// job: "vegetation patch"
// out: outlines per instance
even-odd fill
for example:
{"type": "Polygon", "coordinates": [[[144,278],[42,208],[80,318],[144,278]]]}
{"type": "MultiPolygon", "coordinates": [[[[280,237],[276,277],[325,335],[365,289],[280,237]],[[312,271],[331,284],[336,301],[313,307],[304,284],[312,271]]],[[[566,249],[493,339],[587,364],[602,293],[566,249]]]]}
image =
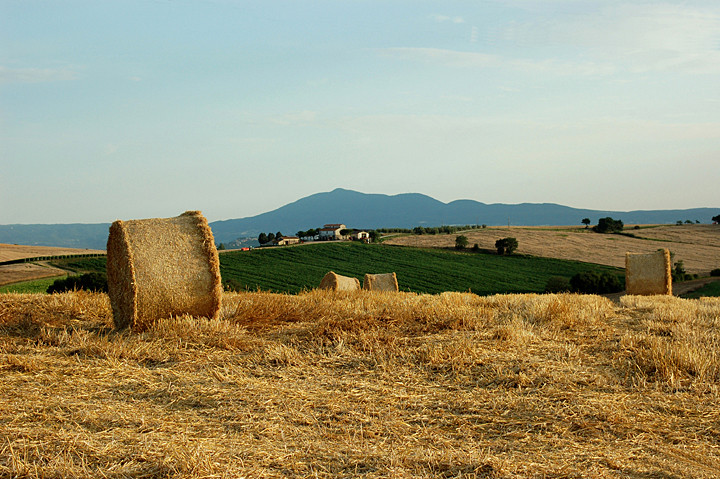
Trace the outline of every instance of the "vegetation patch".
{"type": "Polygon", "coordinates": [[[459,252],[451,250],[418,248],[344,242],[329,242],[298,247],[257,249],[247,252],[229,252],[220,255],[221,271],[224,281],[233,280],[244,285],[246,290],[269,290],[279,292],[297,293],[317,287],[326,273],[332,271],[344,276],[355,277],[362,281],[365,274],[396,272],[400,290],[432,294],[447,291],[471,291],[480,295],[517,292],[543,292],[548,279],[553,276],[571,277],[579,272],[590,271],[618,273],[620,269],[585,263],[519,255],[502,256],[472,252],[459,252]]]}

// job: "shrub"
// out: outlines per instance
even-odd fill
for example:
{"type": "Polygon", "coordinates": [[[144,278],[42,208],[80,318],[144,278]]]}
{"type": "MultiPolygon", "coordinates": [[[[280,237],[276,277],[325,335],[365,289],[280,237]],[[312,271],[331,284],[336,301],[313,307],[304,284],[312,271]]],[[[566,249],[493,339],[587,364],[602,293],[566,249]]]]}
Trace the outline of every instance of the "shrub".
{"type": "Polygon", "coordinates": [[[97,292],[107,292],[107,276],[102,273],[95,272],[91,273],[87,273],[79,276],[70,276],[66,278],[56,280],[48,287],[47,292],[48,294],[65,292],[70,291],[83,290],[97,292]]]}
{"type": "Polygon", "coordinates": [[[623,287],[621,282],[617,275],[607,272],[600,274],[593,272],[582,272],[573,276],[570,280],[571,291],[574,292],[588,294],[607,294],[622,291],[623,287]]]}
{"type": "Polygon", "coordinates": [[[720,268],[715,268],[717,269],[713,269],[710,273],[710,276],[720,276],[720,268]]]}
{"type": "Polygon", "coordinates": [[[498,255],[512,254],[518,247],[518,243],[517,239],[512,237],[504,238],[496,241],[495,246],[497,250],[498,255]]]}
{"type": "Polygon", "coordinates": [[[571,286],[569,281],[566,277],[554,276],[548,279],[544,291],[546,293],[556,293],[571,292],[571,286]]]}
{"type": "Polygon", "coordinates": [[[456,237],[455,246],[456,249],[460,250],[465,248],[468,244],[468,239],[465,235],[461,235],[456,237]]]}
{"type": "Polygon", "coordinates": [[[684,264],[682,260],[680,260],[674,263],[674,267],[672,271],[672,280],[675,282],[679,281],[683,281],[691,279],[691,275],[687,274],[686,270],[684,268],[684,264]]]}
{"type": "Polygon", "coordinates": [[[615,220],[610,217],[600,218],[597,225],[593,227],[593,231],[600,233],[611,233],[623,231],[624,225],[621,220],[615,220]]]}

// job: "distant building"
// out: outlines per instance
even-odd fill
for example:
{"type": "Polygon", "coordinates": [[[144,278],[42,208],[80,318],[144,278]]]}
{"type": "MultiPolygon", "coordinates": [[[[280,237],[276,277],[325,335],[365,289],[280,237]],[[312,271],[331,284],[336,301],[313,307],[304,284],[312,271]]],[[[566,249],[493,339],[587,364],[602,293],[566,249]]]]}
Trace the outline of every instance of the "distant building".
{"type": "Polygon", "coordinates": [[[351,239],[368,242],[370,238],[370,236],[369,232],[365,231],[354,231],[352,235],[351,234],[351,239]]]}
{"type": "Polygon", "coordinates": [[[285,237],[281,237],[279,240],[274,240],[274,244],[281,246],[287,245],[296,244],[300,243],[300,239],[298,237],[294,236],[289,236],[285,237]]]}
{"type": "Polygon", "coordinates": [[[319,238],[322,240],[333,240],[342,238],[340,231],[347,228],[344,224],[324,224],[323,228],[319,229],[319,238]]]}

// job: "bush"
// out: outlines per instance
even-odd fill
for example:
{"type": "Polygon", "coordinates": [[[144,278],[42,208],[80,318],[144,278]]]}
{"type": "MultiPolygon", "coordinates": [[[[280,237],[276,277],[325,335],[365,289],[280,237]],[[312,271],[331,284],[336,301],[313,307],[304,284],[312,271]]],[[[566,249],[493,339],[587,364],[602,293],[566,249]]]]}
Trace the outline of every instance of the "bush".
{"type": "Polygon", "coordinates": [[[717,269],[713,269],[710,273],[710,276],[720,276],[720,268],[715,268],[717,269]]]}
{"type": "Polygon", "coordinates": [[[498,255],[512,254],[518,247],[518,241],[512,237],[504,238],[496,241],[495,246],[497,250],[498,255]]]}
{"type": "Polygon", "coordinates": [[[608,272],[600,274],[593,272],[584,272],[574,275],[570,280],[571,292],[587,294],[605,294],[619,292],[623,290],[623,286],[618,276],[608,272]]]}
{"type": "Polygon", "coordinates": [[[608,233],[621,232],[625,226],[621,220],[615,220],[610,217],[600,218],[597,225],[593,227],[593,231],[600,233],[608,233]]]}
{"type": "Polygon", "coordinates": [[[686,270],[684,268],[684,264],[682,260],[678,260],[680,261],[675,262],[671,273],[673,282],[683,281],[691,279],[691,275],[687,274],[686,270]]]}
{"type": "Polygon", "coordinates": [[[571,288],[569,280],[565,277],[553,276],[548,279],[544,291],[546,293],[557,293],[570,292],[571,288]]]}
{"type": "Polygon", "coordinates": [[[107,292],[107,279],[106,274],[94,272],[92,273],[88,273],[78,276],[70,276],[66,278],[56,280],[48,287],[47,292],[48,294],[65,292],[70,291],[83,290],[97,292],[107,292]]]}
{"type": "Polygon", "coordinates": [[[455,246],[456,249],[460,250],[466,248],[468,244],[468,239],[465,235],[461,235],[456,237],[455,246]]]}

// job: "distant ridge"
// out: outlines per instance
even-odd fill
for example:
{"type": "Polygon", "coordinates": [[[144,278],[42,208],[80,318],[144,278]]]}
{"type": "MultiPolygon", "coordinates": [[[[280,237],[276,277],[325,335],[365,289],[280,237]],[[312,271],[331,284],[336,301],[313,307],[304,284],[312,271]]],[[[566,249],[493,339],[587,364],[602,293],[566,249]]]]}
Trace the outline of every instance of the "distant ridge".
{"type": "MultiPolygon", "coordinates": [[[[595,225],[599,218],[610,216],[627,224],[661,224],[688,220],[709,223],[711,218],[720,213],[720,208],[702,208],[667,210],[612,211],[580,209],[550,203],[496,204],[487,204],[472,200],[456,200],[447,204],[420,193],[410,193],[394,195],[371,194],[338,188],[333,191],[313,194],[269,212],[250,217],[220,221],[210,223],[216,242],[230,242],[242,237],[257,237],[260,232],[280,232],[293,236],[297,231],[320,227],[327,223],[343,223],[352,228],[377,228],[479,224],[493,226],[510,224],[519,226],[566,225],[580,225],[582,219],[588,217],[595,225]]],[[[0,243],[105,249],[110,223],[96,224],[6,225],[0,225],[0,243]]]]}

